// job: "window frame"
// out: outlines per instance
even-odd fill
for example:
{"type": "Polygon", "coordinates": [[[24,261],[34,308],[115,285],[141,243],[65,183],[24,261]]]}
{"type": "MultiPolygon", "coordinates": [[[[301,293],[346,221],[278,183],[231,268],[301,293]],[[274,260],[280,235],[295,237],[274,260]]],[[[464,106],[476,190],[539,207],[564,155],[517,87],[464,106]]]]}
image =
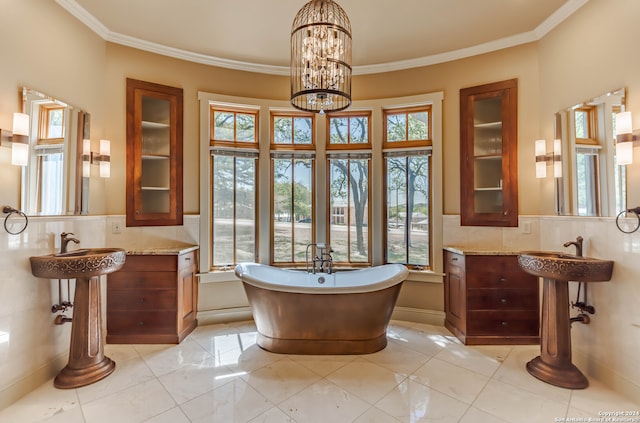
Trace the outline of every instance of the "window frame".
{"type": "Polygon", "coordinates": [[[366,212],[367,232],[366,238],[367,258],[366,262],[351,260],[351,211],[342,215],[347,229],[347,261],[333,261],[338,265],[353,267],[361,267],[372,266],[372,233],[370,225],[372,221],[372,212],[371,208],[372,196],[371,188],[372,178],[372,114],[371,110],[360,110],[358,111],[346,111],[327,114],[326,119],[325,144],[326,152],[325,164],[326,168],[326,181],[325,185],[327,201],[326,206],[326,227],[325,238],[328,244],[332,245],[331,235],[333,210],[331,202],[331,174],[332,160],[347,160],[348,175],[347,180],[347,210],[351,210],[351,161],[367,159],[367,208],[366,212]],[[360,117],[367,117],[367,143],[351,143],[351,119],[360,117]],[[339,119],[347,118],[347,136],[348,142],[344,144],[331,144],[331,120],[335,118],[339,119]]]}
{"type": "Polygon", "coordinates": [[[252,148],[254,149],[258,148],[259,142],[259,110],[253,108],[237,106],[219,106],[215,104],[210,104],[210,146],[217,146],[230,147],[240,149],[252,148]],[[215,130],[214,122],[215,111],[222,112],[234,113],[234,127],[233,131],[234,135],[234,140],[218,140],[214,138],[215,130]],[[250,142],[246,141],[239,141],[236,139],[237,129],[237,114],[251,115],[254,116],[254,141],[250,142]]]}
{"type": "MultiPolygon", "coordinates": [[[[398,263],[389,261],[388,252],[388,241],[389,220],[388,211],[389,197],[387,158],[392,157],[413,157],[426,155],[428,171],[427,178],[427,201],[429,226],[428,231],[428,266],[405,262],[401,263],[413,270],[426,270],[435,271],[436,267],[434,262],[435,256],[433,249],[434,243],[434,224],[433,201],[434,190],[433,179],[433,143],[431,133],[433,125],[433,116],[431,104],[426,105],[403,108],[386,108],[382,110],[383,130],[383,163],[382,168],[384,189],[382,194],[383,198],[382,204],[383,214],[383,251],[384,263],[398,263]],[[387,115],[406,113],[407,128],[406,133],[408,138],[408,114],[421,111],[428,111],[428,138],[423,140],[387,142],[387,115]]],[[[408,226],[405,224],[404,238],[406,243],[408,226]]],[[[405,256],[409,258],[409,247],[405,245],[405,256]]]]}
{"type": "MultiPolygon", "coordinates": [[[[383,183],[382,110],[395,109],[427,105],[431,107],[432,160],[430,177],[432,225],[430,235],[433,270],[411,271],[411,281],[442,283],[443,260],[443,229],[441,224],[434,226],[432,222],[444,222],[447,226],[449,219],[442,214],[443,200],[442,178],[443,174],[442,148],[443,137],[443,90],[416,95],[355,101],[349,110],[372,110],[371,131],[372,152],[370,181],[371,185],[370,223],[372,266],[384,265],[383,225],[385,207],[382,190],[376,189],[383,183]]],[[[212,103],[253,107],[260,110],[260,136],[259,155],[261,164],[258,184],[259,190],[259,207],[262,212],[258,217],[260,224],[260,237],[258,249],[261,263],[270,264],[270,244],[269,231],[271,215],[265,211],[270,209],[270,166],[264,165],[270,158],[270,111],[292,111],[289,101],[235,96],[198,91],[199,110],[200,168],[200,210],[199,231],[200,244],[199,255],[201,270],[200,283],[230,282],[236,280],[232,270],[214,272],[209,269],[209,246],[211,237],[208,217],[211,205],[209,157],[210,143],[209,107],[212,103]]],[[[324,162],[327,151],[324,144],[326,125],[322,121],[326,115],[317,115],[316,132],[317,150],[304,152],[311,155],[315,154],[316,159],[324,162]]],[[[316,195],[318,202],[325,194],[326,166],[322,163],[317,163],[314,171],[316,195]]],[[[315,235],[319,236],[325,233],[326,210],[323,206],[315,210],[315,235]]]]}
{"type": "Polygon", "coordinates": [[[432,126],[433,119],[432,114],[432,109],[431,105],[425,105],[423,106],[418,106],[398,108],[387,108],[383,109],[383,115],[382,119],[383,127],[383,131],[382,135],[383,139],[383,149],[410,148],[415,148],[431,146],[432,144],[432,126]],[[428,112],[428,122],[429,120],[427,138],[420,140],[408,140],[409,128],[409,114],[424,111],[428,112]],[[406,129],[407,139],[403,141],[387,141],[388,131],[388,124],[387,115],[397,115],[403,113],[406,117],[406,129]]]}
{"type": "Polygon", "coordinates": [[[371,150],[372,146],[371,141],[371,127],[372,115],[371,111],[358,111],[352,112],[349,111],[345,112],[341,112],[331,113],[326,115],[326,142],[325,147],[327,151],[332,150],[371,150]],[[344,144],[331,144],[331,118],[348,118],[348,127],[347,131],[348,137],[348,142],[344,144]],[[350,143],[351,137],[351,118],[356,118],[358,117],[367,117],[367,143],[350,143]]]}
{"type": "Polygon", "coordinates": [[[270,149],[273,151],[277,150],[284,151],[316,151],[316,118],[315,114],[299,111],[270,111],[270,149]],[[274,125],[275,118],[280,118],[283,117],[292,117],[292,144],[275,143],[275,123],[274,125]],[[311,144],[295,144],[295,118],[311,118],[311,144]]]}
{"type": "Polygon", "coordinates": [[[587,138],[579,138],[576,134],[575,140],[576,144],[581,145],[599,145],[597,138],[598,131],[597,122],[597,108],[594,106],[580,106],[582,107],[577,107],[572,111],[573,115],[573,120],[574,130],[575,132],[577,122],[576,115],[577,112],[582,112],[586,113],[587,117],[585,124],[586,124],[588,134],[587,138]]]}
{"type": "Polygon", "coordinates": [[[209,107],[209,144],[208,148],[209,158],[209,175],[208,184],[210,203],[210,209],[208,222],[209,234],[209,269],[214,271],[219,270],[228,270],[237,264],[236,245],[237,241],[236,218],[236,189],[237,183],[236,170],[236,160],[243,157],[254,156],[254,203],[255,207],[254,246],[254,254],[255,262],[259,261],[259,253],[260,227],[258,218],[259,214],[259,171],[260,167],[259,152],[259,125],[260,113],[259,108],[240,105],[234,105],[211,103],[209,107]],[[213,182],[215,169],[214,162],[215,155],[224,155],[234,158],[233,199],[234,209],[233,216],[233,255],[234,263],[221,265],[214,262],[215,242],[213,235],[215,227],[213,206],[215,190],[213,182]],[[213,138],[214,130],[214,116],[217,111],[234,113],[234,140],[217,140],[213,138]],[[237,123],[236,114],[254,115],[254,142],[238,141],[235,138],[237,123]]]}

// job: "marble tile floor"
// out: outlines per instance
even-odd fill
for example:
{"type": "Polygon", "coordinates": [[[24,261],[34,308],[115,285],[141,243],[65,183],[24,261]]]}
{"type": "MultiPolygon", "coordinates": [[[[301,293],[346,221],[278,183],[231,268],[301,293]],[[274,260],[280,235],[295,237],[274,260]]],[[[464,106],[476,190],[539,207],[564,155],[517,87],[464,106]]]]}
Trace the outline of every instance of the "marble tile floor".
{"type": "Polygon", "coordinates": [[[594,379],[586,390],[569,390],[555,387],[537,380],[526,372],[525,363],[537,355],[538,346],[464,346],[443,327],[397,321],[392,321],[388,330],[389,345],[379,353],[350,356],[308,356],[272,354],[257,347],[255,325],[250,321],[199,327],[179,345],[107,345],[104,352],[118,363],[115,372],[104,380],[79,389],[57,390],[50,380],[0,413],[0,422],[15,423],[43,422],[52,423],[116,423],[139,422],[157,423],[220,422],[370,423],[419,422],[501,423],[554,423],[564,421],[595,421],[603,412],[619,410],[640,410],[640,406],[615,393],[594,379]]]}

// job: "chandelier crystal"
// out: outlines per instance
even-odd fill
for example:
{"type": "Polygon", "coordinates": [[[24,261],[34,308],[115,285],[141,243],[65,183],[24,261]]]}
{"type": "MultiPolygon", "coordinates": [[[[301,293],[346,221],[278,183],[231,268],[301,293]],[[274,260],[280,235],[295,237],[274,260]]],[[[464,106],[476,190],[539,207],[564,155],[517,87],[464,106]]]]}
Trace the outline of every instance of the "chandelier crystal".
{"type": "Polygon", "coordinates": [[[351,25],[345,11],[332,0],[310,0],[297,14],[292,25],[291,40],[291,104],[299,110],[323,113],[346,109],[351,103],[352,48],[351,25]]]}

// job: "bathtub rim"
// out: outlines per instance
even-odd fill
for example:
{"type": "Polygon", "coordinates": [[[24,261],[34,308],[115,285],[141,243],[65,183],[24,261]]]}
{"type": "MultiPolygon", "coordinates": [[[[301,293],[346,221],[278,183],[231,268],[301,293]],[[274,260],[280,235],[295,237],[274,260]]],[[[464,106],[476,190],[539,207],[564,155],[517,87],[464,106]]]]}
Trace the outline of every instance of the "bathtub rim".
{"type": "MultiPolygon", "coordinates": [[[[382,290],[401,283],[408,278],[409,272],[405,265],[399,264],[387,264],[353,270],[343,271],[338,270],[333,273],[343,273],[356,274],[364,272],[370,272],[375,269],[385,267],[398,269],[390,277],[376,282],[363,285],[332,287],[319,285],[317,286],[306,286],[286,285],[264,281],[253,276],[244,271],[247,266],[266,267],[285,273],[290,274],[294,273],[307,278],[307,272],[303,270],[296,270],[284,269],[260,263],[241,263],[236,266],[234,271],[236,276],[243,282],[256,287],[274,291],[307,294],[335,294],[364,293],[382,290]]],[[[327,274],[319,273],[315,273],[318,277],[327,274]]]]}

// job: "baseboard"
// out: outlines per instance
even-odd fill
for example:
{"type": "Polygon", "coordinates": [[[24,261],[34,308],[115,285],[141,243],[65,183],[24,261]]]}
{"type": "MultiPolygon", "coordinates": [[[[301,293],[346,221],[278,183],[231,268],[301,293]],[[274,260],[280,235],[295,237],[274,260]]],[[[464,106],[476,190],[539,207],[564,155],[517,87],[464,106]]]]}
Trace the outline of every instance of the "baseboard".
{"type": "Polygon", "coordinates": [[[4,409],[57,375],[62,368],[67,364],[69,356],[67,352],[60,354],[31,373],[8,386],[0,389],[0,410],[4,409]]]}
{"type": "Polygon", "coordinates": [[[393,320],[397,320],[434,325],[439,326],[444,326],[445,318],[445,313],[441,311],[404,307],[400,307],[396,306],[391,317],[393,320]]]}
{"type": "Polygon", "coordinates": [[[224,323],[247,320],[252,320],[253,318],[250,306],[240,307],[223,309],[202,311],[198,311],[197,316],[198,324],[199,326],[224,323]]]}

